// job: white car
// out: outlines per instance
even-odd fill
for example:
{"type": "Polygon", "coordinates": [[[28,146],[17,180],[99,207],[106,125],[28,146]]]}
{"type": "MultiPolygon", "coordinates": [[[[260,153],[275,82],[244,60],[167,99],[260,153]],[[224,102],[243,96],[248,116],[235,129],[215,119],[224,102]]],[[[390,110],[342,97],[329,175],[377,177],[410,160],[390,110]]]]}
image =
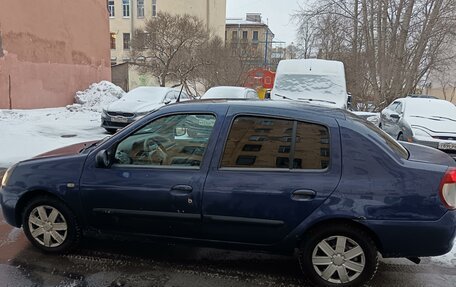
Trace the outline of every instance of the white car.
{"type": "Polygon", "coordinates": [[[416,143],[436,148],[447,153],[451,156],[456,159],[456,109],[455,105],[445,100],[437,99],[427,97],[406,97],[394,101],[386,108],[381,112],[380,123],[381,128],[395,139],[416,143]]]}
{"type": "Polygon", "coordinates": [[[220,86],[214,87],[209,89],[200,99],[246,99],[259,100],[258,93],[254,90],[249,88],[229,86],[220,86]]]}
{"type": "MultiPolygon", "coordinates": [[[[164,87],[139,87],[130,91],[120,99],[112,103],[104,109],[103,109],[101,117],[101,126],[106,129],[109,133],[113,133],[118,129],[120,129],[149,113],[165,105],[176,102],[181,91],[180,89],[176,89],[164,87]]],[[[190,100],[190,98],[183,90],[179,98],[182,101],[190,100]]]]}

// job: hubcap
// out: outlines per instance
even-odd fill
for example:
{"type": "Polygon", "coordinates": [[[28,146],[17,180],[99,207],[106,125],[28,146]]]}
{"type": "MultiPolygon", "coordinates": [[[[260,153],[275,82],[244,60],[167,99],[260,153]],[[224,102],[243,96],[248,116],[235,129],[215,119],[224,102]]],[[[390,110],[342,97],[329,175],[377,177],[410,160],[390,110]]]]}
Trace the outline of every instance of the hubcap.
{"type": "Polygon", "coordinates": [[[329,282],[338,284],[351,282],[357,278],[363,271],[365,267],[365,255],[363,250],[359,244],[350,238],[343,236],[332,236],[321,241],[314,249],[312,255],[312,263],[315,270],[321,278],[329,282]]]}
{"type": "Polygon", "coordinates": [[[28,219],[28,224],[30,232],[35,241],[42,245],[46,247],[57,247],[61,245],[66,239],[68,230],[67,223],[64,217],[56,208],[49,206],[42,205],[34,208],[31,212],[28,219]]]}

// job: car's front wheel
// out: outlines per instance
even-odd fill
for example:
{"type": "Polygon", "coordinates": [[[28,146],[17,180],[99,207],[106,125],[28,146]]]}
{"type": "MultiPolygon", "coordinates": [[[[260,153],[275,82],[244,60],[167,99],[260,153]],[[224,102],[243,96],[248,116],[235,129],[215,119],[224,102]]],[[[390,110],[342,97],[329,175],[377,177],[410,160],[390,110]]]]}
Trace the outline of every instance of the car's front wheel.
{"type": "Polygon", "coordinates": [[[27,204],[23,216],[23,226],[24,232],[31,243],[38,248],[46,252],[57,253],[61,253],[70,251],[78,245],[81,235],[81,231],[76,218],[69,208],[57,199],[48,197],[42,197],[34,199],[27,204]]]}
{"type": "Polygon", "coordinates": [[[377,270],[378,262],[377,248],[370,236],[360,229],[350,225],[339,224],[324,226],[313,230],[305,235],[308,239],[303,242],[300,249],[300,262],[301,268],[305,276],[313,286],[362,286],[372,278],[377,270]]]}

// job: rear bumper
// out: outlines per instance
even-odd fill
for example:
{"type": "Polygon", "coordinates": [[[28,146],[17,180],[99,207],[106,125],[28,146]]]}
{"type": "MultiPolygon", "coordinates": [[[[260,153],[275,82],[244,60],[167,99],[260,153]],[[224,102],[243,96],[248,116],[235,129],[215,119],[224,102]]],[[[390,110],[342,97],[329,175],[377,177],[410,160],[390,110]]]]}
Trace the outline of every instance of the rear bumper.
{"type": "Polygon", "coordinates": [[[377,236],[380,244],[379,248],[384,258],[391,257],[423,257],[444,255],[452,249],[456,235],[456,211],[448,211],[439,221],[395,221],[371,220],[364,222],[377,236]]]}

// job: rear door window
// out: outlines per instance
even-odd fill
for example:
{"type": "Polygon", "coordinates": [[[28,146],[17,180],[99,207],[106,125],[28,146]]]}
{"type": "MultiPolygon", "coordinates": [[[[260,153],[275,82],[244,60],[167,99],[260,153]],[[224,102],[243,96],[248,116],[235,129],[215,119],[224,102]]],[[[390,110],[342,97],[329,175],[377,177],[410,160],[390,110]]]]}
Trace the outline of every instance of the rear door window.
{"type": "Polygon", "coordinates": [[[326,169],[329,165],[330,157],[329,134],[328,129],[324,126],[290,120],[248,116],[240,116],[235,119],[233,123],[226,143],[221,165],[222,168],[255,168],[278,169],[319,170],[326,169]]]}

